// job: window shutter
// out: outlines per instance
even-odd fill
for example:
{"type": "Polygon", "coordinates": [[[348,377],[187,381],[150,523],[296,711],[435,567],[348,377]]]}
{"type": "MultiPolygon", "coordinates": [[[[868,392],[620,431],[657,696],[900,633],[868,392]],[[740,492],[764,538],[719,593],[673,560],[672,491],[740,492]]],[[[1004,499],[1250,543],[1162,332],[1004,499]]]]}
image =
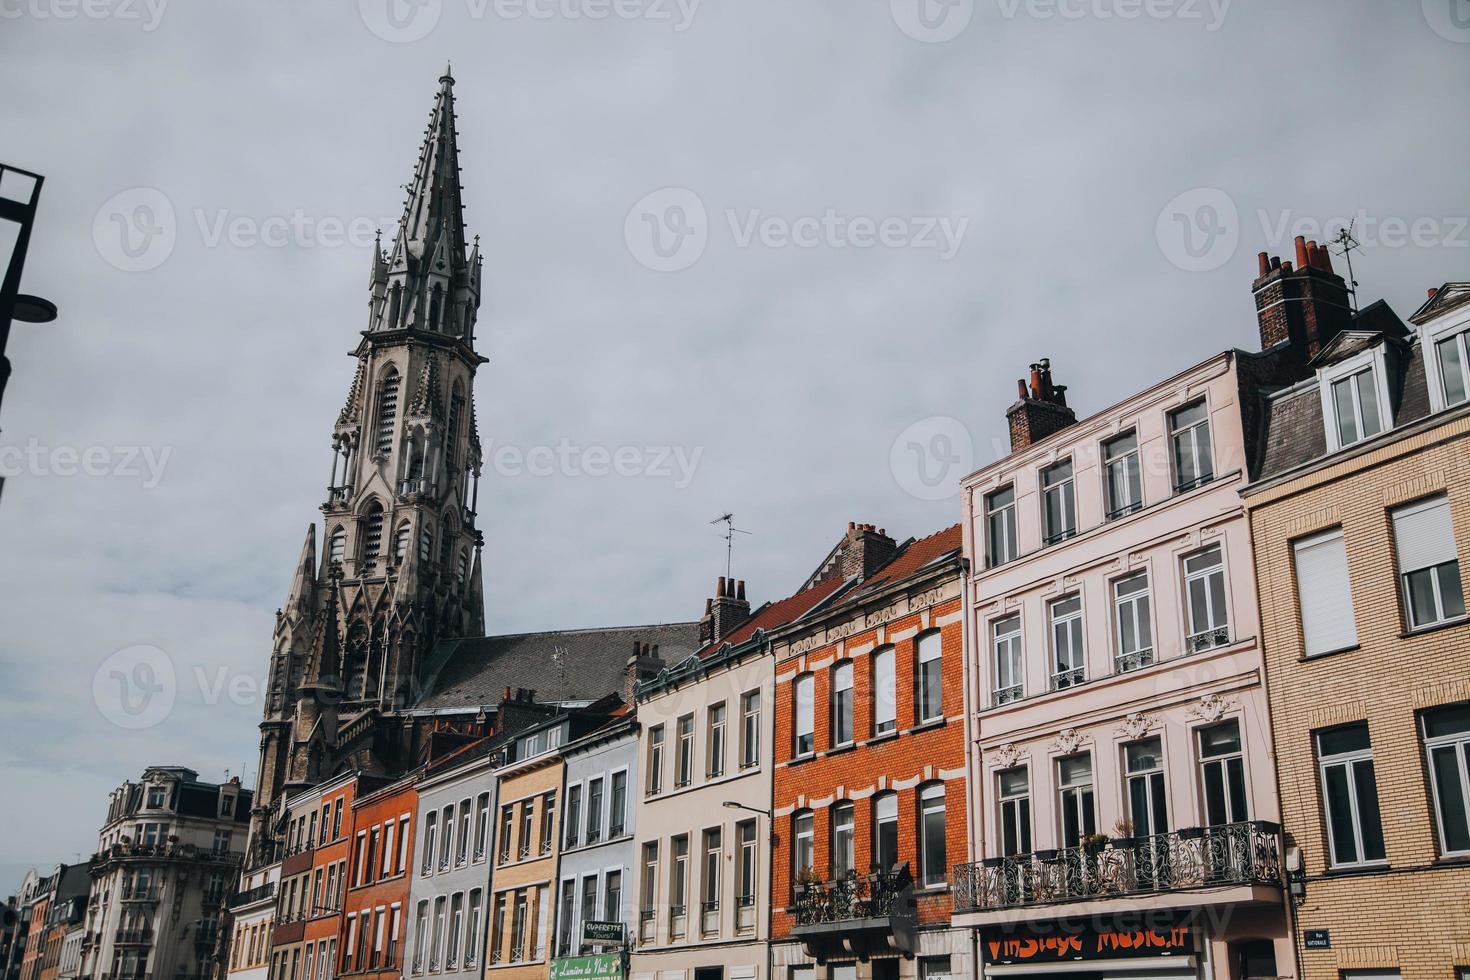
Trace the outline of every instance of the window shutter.
{"type": "Polygon", "coordinates": [[[1294,546],[1298,591],[1306,655],[1316,655],[1356,646],[1357,639],[1343,534],[1340,528],[1295,542],[1294,546]]]}
{"type": "Polygon", "coordinates": [[[1449,505],[1446,498],[1438,497],[1394,511],[1393,517],[1394,531],[1400,573],[1406,573],[1454,561],[1457,557],[1449,505]]]}
{"type": "Polygon", "coordinates": [[[896,722],[896,691],[895,650],[891,645],[880,649],[874,654],[874,684],[876,689],[873,693],[874,701],[875,723],[880,725],[891,722],[896,722]]]}

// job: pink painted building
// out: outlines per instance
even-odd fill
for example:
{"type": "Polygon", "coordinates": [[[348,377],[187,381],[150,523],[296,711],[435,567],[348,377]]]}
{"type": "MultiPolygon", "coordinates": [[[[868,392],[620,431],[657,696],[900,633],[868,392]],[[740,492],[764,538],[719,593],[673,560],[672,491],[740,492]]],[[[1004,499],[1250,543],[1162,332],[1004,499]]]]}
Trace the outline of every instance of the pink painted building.
{"type": "Polygon", "coordinates": [[[1012,453],[963,481],[971,638],[969,655],[971,863],[955,868],[955,923],[972,926],[985,976],[1270,978],[1294,974],[1283,892],[1284,873],[1249,532],[1239,493],[1250,477],[1254,438],[1246,438],[1261,397],[1302,370],[1301,349],[1283,341],[1262,353],[1229,350],[1079,422],[1045,361],[1035,366],[1009,413],[1012,453]]]}

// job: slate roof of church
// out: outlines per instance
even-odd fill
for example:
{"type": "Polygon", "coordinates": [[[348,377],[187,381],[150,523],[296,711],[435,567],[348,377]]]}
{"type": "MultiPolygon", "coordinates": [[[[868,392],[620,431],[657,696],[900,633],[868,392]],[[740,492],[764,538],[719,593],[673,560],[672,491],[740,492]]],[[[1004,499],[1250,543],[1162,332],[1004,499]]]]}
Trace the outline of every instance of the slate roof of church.
{"type": "Polygon", "coordinates": [[[499,705],[505,687],[532,689],[538,702],[590,701],[625,689],[625,667],[636,643],[656,644],[665,663],[675,665],[698,649],[699,623],[688,622],[621,627],[529,633],[448,640],[438,645],[428,667],[426,689],[414,708],[434,709],[499,705]]]}

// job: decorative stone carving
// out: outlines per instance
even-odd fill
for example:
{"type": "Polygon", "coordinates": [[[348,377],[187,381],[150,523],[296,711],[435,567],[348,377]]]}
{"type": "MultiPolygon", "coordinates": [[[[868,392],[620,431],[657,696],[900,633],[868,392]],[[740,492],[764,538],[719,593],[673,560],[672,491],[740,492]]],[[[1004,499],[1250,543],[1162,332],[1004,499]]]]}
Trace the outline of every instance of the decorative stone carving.
{"type": "Polygon", "coordinates": [[[1023,754],[1021,750],[1012,743],[1006,743],[995,750],[991,754],[991,758],[999,768],[1007,769],[1015,767],[1021,759],[1023,754]]]}
{"type": "Polygon", "coordinates": [[[1067,755],[1076,753],[1081,746],[1090,742],[1091,740],[1074,729],[1063,729],[1051,744],[1052,751],[1062,754],[1067,755]]]}
{"type": "Polygon", "coordinates": [[[1156,719],[1144,713],[1137,712],[1128,715],[1116,731],[1119,735],[1129,739],[1139,739],[1145,736],[1156,724],[1156,719]]]}
{"type": "Polygon", "coordinates": [[[1238,703],[1233,699],[1223,697],[1213,694],[1206,694],[1197,703],[1189,708],[1188,715],[1211,723],[1219,721],[1225,714],[1237,707],[1238,703]]]}

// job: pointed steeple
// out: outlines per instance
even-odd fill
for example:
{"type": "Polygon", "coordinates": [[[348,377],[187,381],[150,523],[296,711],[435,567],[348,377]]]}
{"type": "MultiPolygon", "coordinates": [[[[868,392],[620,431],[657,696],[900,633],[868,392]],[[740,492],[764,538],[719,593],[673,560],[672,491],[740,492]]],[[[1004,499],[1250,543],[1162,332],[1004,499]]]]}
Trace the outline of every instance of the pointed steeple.
{"type": "Polygon", "coordinates": [[[302,615],[308,613],[312,605],[316,584],[316,527],[314,523],[308,526],[305,539],[285,608],[288,615],[302,615]]]}

